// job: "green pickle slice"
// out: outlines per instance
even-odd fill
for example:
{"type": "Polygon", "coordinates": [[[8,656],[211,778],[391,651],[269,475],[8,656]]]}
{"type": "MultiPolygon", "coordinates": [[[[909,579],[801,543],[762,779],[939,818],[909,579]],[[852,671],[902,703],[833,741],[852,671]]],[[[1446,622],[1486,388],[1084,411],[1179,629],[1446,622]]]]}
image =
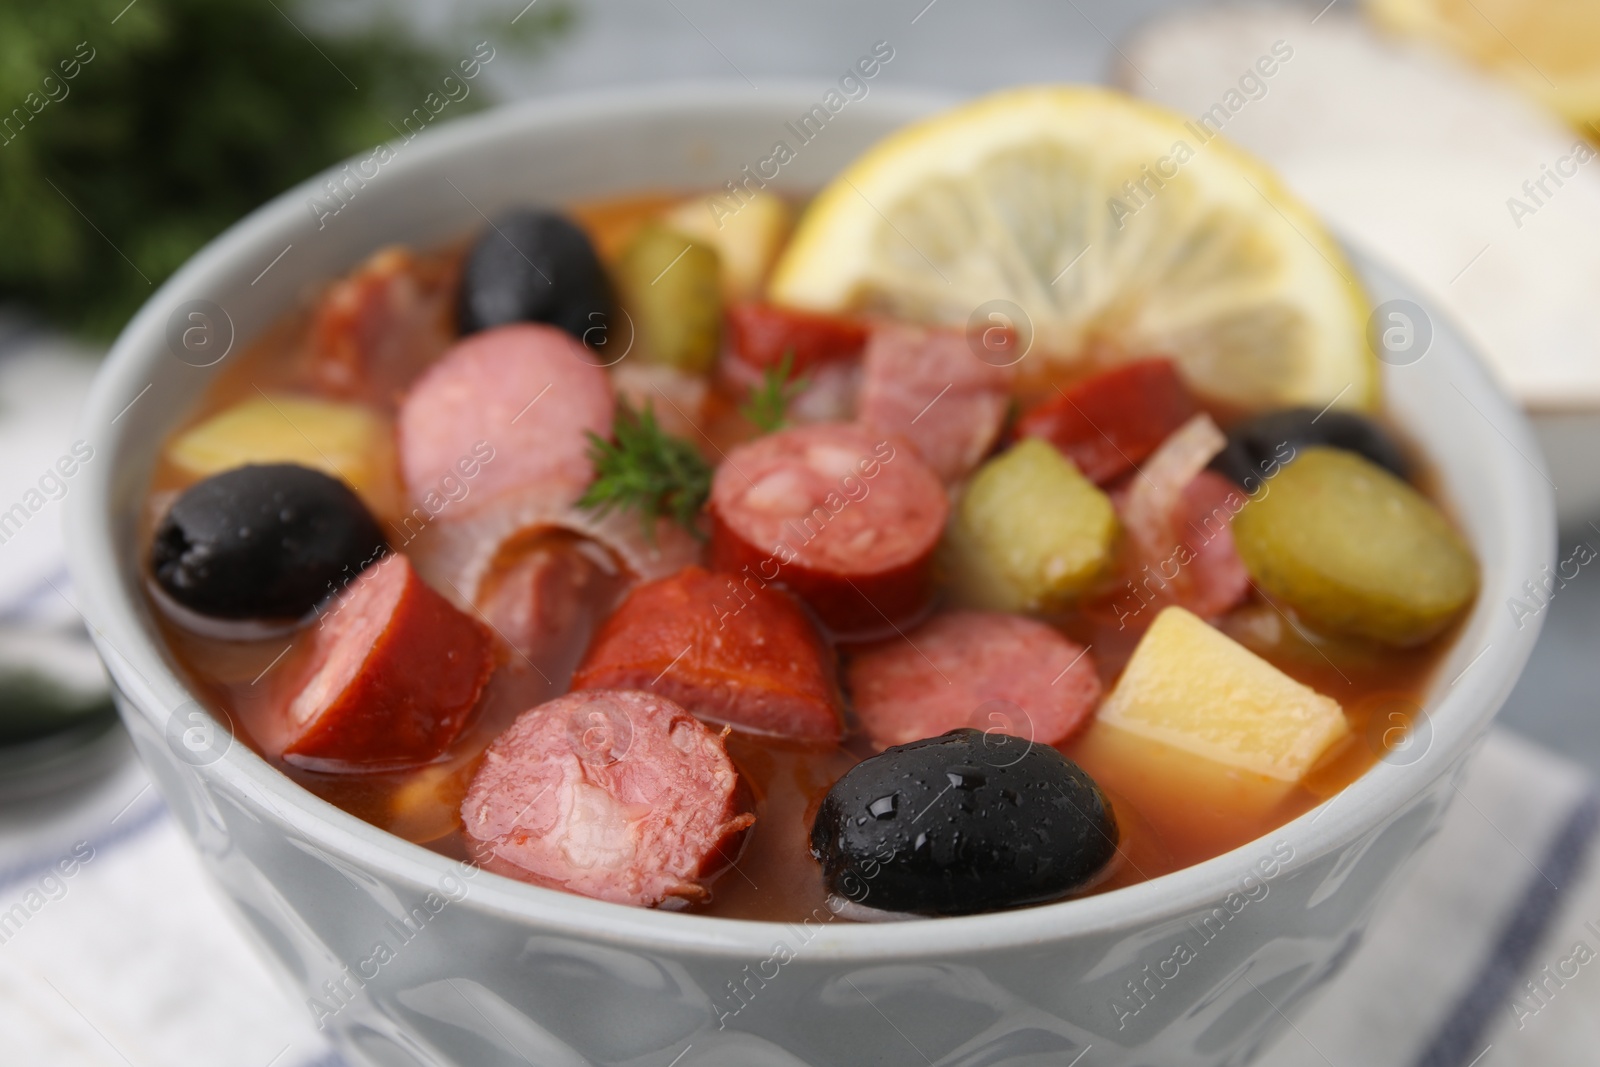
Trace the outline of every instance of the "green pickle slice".
{"type": "Polygon", "coordinates": [[[1308,447],[1267,484],[1268,492],[1242,509],[1233,521],[1233,535],[1241,558],[1257,585],[1268,595],[1293,607],[1313,625],[1335,632],[1352,634],[1395,646],[1416,645],[1436,635],[1472,601],[1478,586],[1478,567],[1469,547],[1436,507],[1408,484],[1356,454],[1331,448],[1308,447]]]}
{"type": "Polygon", "coordinates": [[[1118,525],[1109,498],[1084,477],[1070,460],[1042,439],[1029,437],[984,465],[971,479],[947,533],[944,560],[960,599],[971,605],[995,610],[1018,611],[1052,610],[1072,600],[1097,580],[1110,565],[1118,525]]]}
{"type": "Polygon", "coordinates": [[[658,223],[646,223],[628,244],[616,266],[616,280],[644,342],[644,356],[689,373],[705,373],[712,367],[719,350],[722,307],[719,256],[712,247],[658,223]]]}

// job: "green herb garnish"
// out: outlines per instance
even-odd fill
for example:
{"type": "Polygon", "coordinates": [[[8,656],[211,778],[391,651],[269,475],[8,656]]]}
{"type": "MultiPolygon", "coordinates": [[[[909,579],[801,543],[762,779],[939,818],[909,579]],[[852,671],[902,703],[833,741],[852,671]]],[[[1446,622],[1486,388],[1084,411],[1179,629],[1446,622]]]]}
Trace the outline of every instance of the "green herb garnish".
{"type": "Polygon", "coordinates": [[[644,535],[654,544],[654,523],[660,518],[670,518],[698,537],[704,536],[697,519],[710,493],[712,470],[692,443],[662,431],[649,404],[640,412],[619,400],[613,431],[615,440],[611,442],[589,431],[589,456],[597,475],[577,505],[602,517],[614,509],[639,512],[644,535]]]}
{"type": "Polygon", "coordinates": [[[764,369],[762,383],[752,389],[746,401],[740,408],[740,414],[765,434],[775,431],[786,425],[788,404],[808,385],[808,379],[803,377],[790,381],[794,366],[794,350],[790,349],[784,353],[778,367],[764,369]]]}
{"type": "MultiPolygon", "coordinates": [[[[376,4],[346,5],[300,0],[71,0],[41,3],[0,2],[0,263],[0,305],[17,304],[61,327],[92,337],[110,338],[176,267],[240,216],[322,168],[386,142],[401,161],[420,149],[400,146],[415,134],[491,102],[501,69],[548,42],[574,20],[571,0],[493,0],[472,6],[483,14],[422,35],[402,28],[376,4]]],[[[373,167],[353,159],[334,196],[325,189],[300,195],[340,207],[344,200],[372,200],[373,167]]],[[[299,239],[276,273],[302,271],[307,239],[299,239]]],[[[349,231],[349,213],[318,216],[313,208],[303,219],[349,231]]]]}

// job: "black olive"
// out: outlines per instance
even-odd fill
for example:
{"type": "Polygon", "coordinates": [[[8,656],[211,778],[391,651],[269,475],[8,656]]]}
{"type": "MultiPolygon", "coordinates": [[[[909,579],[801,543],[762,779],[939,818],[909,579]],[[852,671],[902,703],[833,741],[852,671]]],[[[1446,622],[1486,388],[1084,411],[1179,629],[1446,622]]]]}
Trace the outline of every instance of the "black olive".
{"type": "Polygon", "coordinates": [[[1088,883],[1111,860],[1119,832],[1110,803],[1088,775],[1054,749],[1008,735],[961,728],[939,736],[891,748],[852,767],[828,792],[813,824],[810,851],[821,861],[829,891],[856,903],[886,911],[939,915],[969,914],[1055,899],[1088,883]]]}
{"type": "Polygon", "coordinates": [[[1408,481],[1412,467],[1402,447],[1384,428],[1371,419],[1354,412],[1308,408],[1293,408],[1266,413],[1238,423],[1227,434],[1227,446],[1211,461],[1210,468],[1232,480],[1252,493],[1305,447],[1324,446],[1356,453],[1408,481]]]}
{"type": "Polygon", "coordinates": [[[151,569],[158,584],[177,604],[203,615],[228,619],[298,619],[388,550],[380,527],[356,494],[344,483],[318,471],[291,464],[245,466],[214,475],[185,490],[173,504],[157,530],[151,552],[151,569]]]}
{"type": "Polygon", "coordinates": [[[604,346],[613,305],[605,272],[587,235],[569,219],[553,211],[525,209],[508,213],[495,220],[470,249],[463,269],[458,304],[459,329],[462,335],[513,322],[539,322],[554,325],[596,348],[604,346]]]}

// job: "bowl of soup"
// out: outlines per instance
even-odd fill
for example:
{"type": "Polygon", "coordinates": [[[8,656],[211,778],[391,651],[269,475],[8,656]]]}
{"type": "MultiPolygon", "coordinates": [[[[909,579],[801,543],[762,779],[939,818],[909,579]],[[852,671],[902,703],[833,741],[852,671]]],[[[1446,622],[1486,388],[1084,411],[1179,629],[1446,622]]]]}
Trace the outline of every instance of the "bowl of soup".
{"type": "Polygon", "coordinates": [[[216,239],[156,294],[116,342],[84,417],[97,456],[75,482],[68,536],[77,588],[140,755],[248,930],[348,1058],[366,1063],[1058,1063],[1236,1063],[1334,971],[1449,799],[1451,782],[1526,662],[1540,620],[1506,608],[1551,560],[1552,507],[1525,421],[1445,324],[1423,358],[1392,352],[1365,330],[1369,309],[1412,298],[1406,283],[1328,238],[1252,162],[1220,144],[1180,152],[1169,117],[1096,89],[1045,86],[962,104],[873,87],[866,63],[849,84],[742,93],[695,86],[520,104],[373,150],[281,196],[216,239]]]}

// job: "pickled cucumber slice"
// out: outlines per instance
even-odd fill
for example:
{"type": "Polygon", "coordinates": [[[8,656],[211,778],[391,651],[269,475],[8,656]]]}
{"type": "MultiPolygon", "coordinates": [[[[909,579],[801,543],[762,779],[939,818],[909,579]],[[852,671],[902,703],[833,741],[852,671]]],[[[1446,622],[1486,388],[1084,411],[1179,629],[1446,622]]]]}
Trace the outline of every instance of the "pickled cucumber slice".
{"type": "Polygon", "coordinates": [[[944,558],[959,596],[967,603],[996,610],[1046,610],[1067,602],[1090,586],[1109,566],[1117,525],[1111,501],[1060,452],[1041,438],[1027,438],[980,468],[969,483],[948,532],[944,558]]]}
{"type": "Polygon", "coordinates": [[[643,343],[641,353],[651,360],[693,373],[704,373],[711,368],[719,348],[722,309],[719,256],[710,245],[686,236],[659,223],[648,223],[639,230],[622,254],[617,266],[617,283],[643,343]]]}
{"type": "Polygon", "coordinates": [[[1352,634],[1396,646],[1414,645],[1435,636],[1472,601],[1478,586],[1478,567],[1470,549],[1437,508],[1410,486],[1364,458],[1339,450],[1315,447],[1305,449],[1270,482],[1267,494],[1244,508],[1234,519],[1233,534],[1240,556],[1260,589],[1292,607],[1314,625],[1334,632],[1352,634]]]}

